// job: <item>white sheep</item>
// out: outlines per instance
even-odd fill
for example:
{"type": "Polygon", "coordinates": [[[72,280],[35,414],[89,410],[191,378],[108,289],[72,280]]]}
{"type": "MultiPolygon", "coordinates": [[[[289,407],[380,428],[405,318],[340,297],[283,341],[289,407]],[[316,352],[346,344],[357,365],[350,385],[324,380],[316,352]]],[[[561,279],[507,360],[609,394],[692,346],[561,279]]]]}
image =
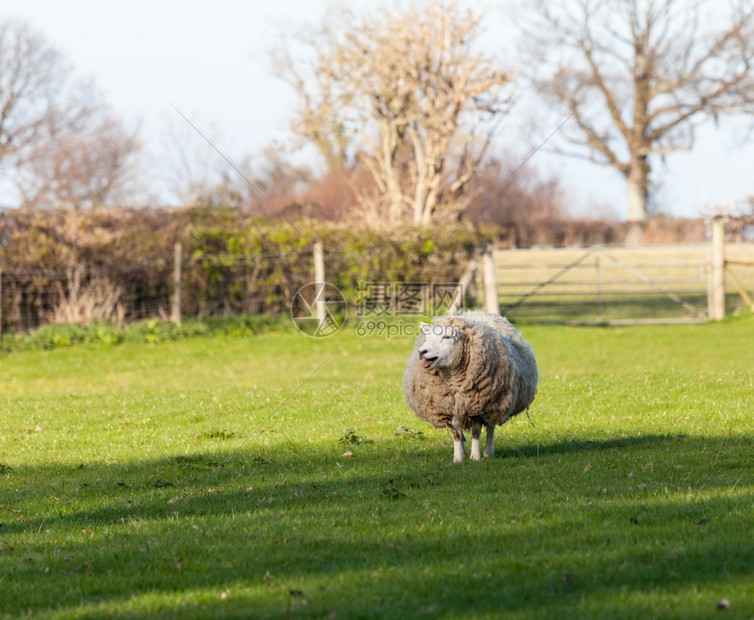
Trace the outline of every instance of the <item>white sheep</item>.
{"type": "Polygon", "coordinates": [[[403,389],[408,404],[419,417],[439,428],[451,427],[454,444],[454,462],[461,462],[464,457],[464,430],[472,430],[471,460],[480,460],[479,440],[482,426],[486,427],[485,457],[494,455],[494,428],[519,413],[529,408],[537,392],[538,372],[536,361],[531,348],[518,331],[504,317],[483,312],[467,312],[461,315],[438,317],[430,324],[423,323],[403,379],[403,389]]]}

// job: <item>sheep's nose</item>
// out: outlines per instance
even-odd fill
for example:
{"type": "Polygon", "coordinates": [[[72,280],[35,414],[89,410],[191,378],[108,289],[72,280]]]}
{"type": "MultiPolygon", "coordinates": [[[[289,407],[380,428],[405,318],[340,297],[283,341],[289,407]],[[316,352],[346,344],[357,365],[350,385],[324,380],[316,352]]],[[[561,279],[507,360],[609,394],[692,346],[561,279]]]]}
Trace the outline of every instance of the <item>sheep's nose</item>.
{"type": "Polygon", "coordinates": [[[426,354],[428,350],[423,348],[424,349],[420,349],[418,353],[420,359],[424,359],[424,357],[426,354]]]}

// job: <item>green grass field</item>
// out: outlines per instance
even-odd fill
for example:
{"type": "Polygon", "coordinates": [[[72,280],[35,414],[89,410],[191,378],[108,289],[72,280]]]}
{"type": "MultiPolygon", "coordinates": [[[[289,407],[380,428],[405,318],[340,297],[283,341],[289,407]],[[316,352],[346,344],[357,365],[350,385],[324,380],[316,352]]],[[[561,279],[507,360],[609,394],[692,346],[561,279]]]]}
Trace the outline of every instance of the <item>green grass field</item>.
{"type": "Polygon", "coordinates": [[[352,328],[318,341],[289,331],[244,338],[199,338],[155,345],[90,346],[0,355],[0,617],[69,618],[136,617],[496,618],[754,618],[754,319],[747,317],[714,324],[618,328],[522,327],[539,358],[542,383],[529,420],[521,416],[499,430],[495,458],[453,465],[451,437],[419,421],[404,404],[400,383],[413,338],[359,338],[352,328]]]}

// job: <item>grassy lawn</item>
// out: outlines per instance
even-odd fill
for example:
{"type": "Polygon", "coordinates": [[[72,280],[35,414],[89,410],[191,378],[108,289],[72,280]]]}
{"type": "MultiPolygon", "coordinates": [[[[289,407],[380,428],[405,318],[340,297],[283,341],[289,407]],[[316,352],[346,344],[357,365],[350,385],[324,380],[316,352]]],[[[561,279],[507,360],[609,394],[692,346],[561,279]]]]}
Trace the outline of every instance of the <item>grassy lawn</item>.
{"type": "Polygon", "coordinates": [[[285,331],[246,338],[193,339],[156,345],[91,346],[0,355],[0,617],[71,618],[134,617],[499,618],[754,618],[754,319],[747,317],[716,324],[619,328],[523,327],[541,364],[541,386],[529,420],[521,416],[499,430],[495,458],[453,465],[451,437],[417,420],[404,404],[400,383],[413,338],[358,337],[353,329],[319,341],[285,331]]]}

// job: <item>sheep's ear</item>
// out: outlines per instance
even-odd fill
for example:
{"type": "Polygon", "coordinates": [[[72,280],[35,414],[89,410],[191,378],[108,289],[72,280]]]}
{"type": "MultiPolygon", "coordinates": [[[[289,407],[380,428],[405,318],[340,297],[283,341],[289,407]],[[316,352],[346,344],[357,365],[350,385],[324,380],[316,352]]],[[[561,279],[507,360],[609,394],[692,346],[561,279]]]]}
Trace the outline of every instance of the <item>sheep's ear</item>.
{"type": "Polygon", "coordinates": [[[456,340],[460,339],[461,337],[461,332],[459,327],[457,326],[453,326],[453,333],[456,340]]]}
{"type": "Polygon", "coordinates": [[[429,324],[424,322],[420,322],[420,327],[422,334],[427,335],[431,334],[431,327],[433,327],[429,324]]]}

